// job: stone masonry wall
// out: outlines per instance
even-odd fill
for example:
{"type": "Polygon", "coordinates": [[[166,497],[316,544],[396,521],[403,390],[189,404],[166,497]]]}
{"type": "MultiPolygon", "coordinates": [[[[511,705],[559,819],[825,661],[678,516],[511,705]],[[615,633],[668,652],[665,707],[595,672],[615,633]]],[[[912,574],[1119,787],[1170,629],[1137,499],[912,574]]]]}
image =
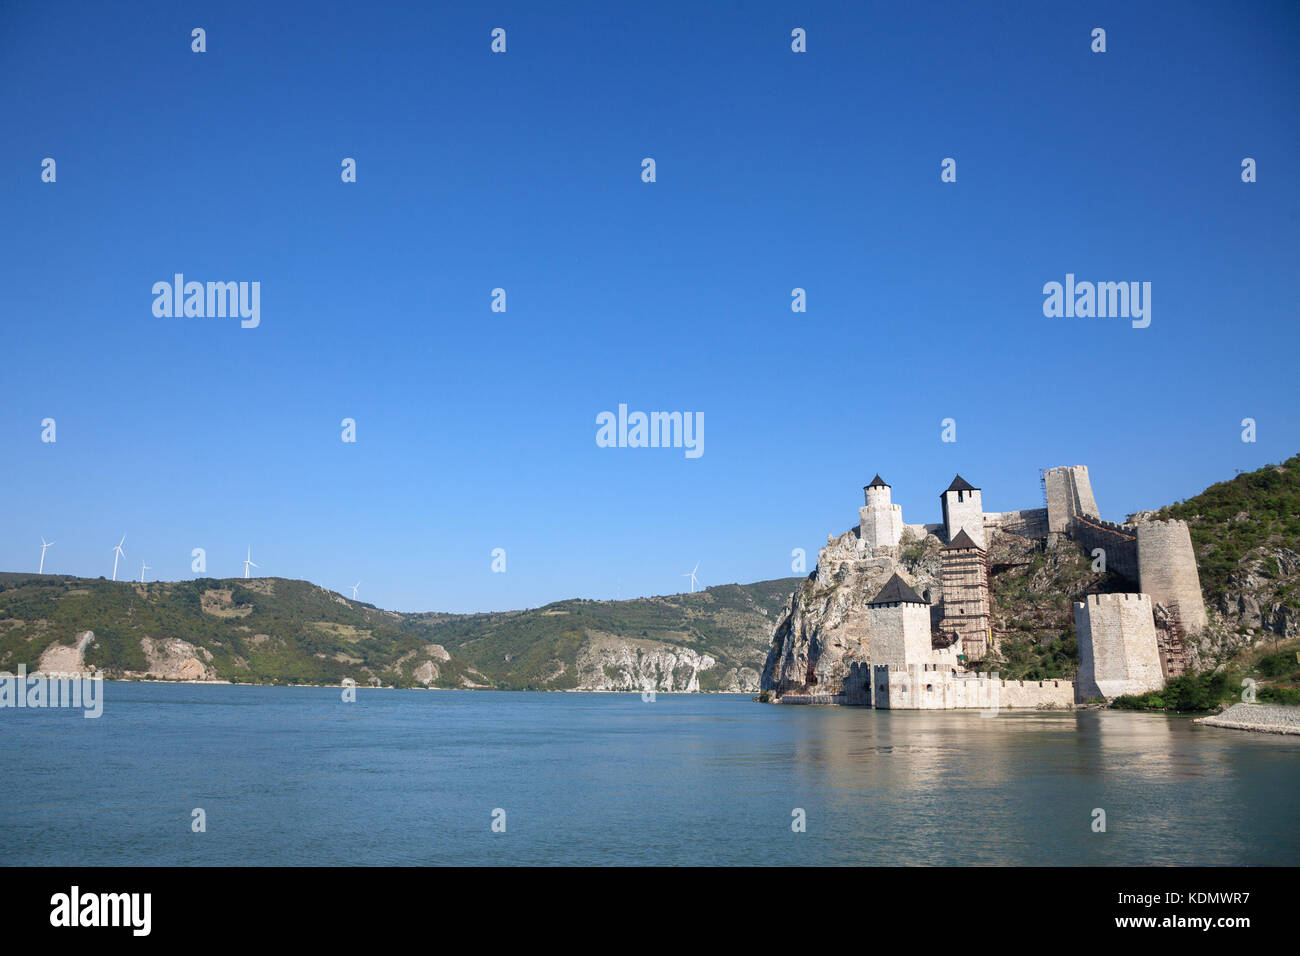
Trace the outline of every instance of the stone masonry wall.
{"type": "Polygon", "coordinates": [[[866,614],[868,655],[873,662],[905,664],[930,660],[932,653],[931,643],[930,610],[928,605],[899,603],[901,604],[869,605],[866,614]]]}
{"type": "Polygon", "coordinates": [[[877,486],[864,489],[865,505],[859,511],[859,527],[860,539],[864,548],[871,550],[883,546],[898,546],[903,528],[901,506],[891,503],[890,488],[877,486]]]}
{"type": "Polygon", "coordinates": [[[1071,519],[1068,529],[1071,537],[1082,546],[1090,558],[1095,549],[1100,548],[1105,552],[1106,568],[1119,574],[1135,586],[1139,586],[1140,580],[1136,529],[1132,526],[1116,524],[1082,516],[1076,516],[1071,519]]]}
{"type": "Polygon", "coordinates": [[[1140,589],[1156,602],[1168,608],[1176,603],[1180,622],[1188,635],[1195,635],[1207,626],[1208,620],[1200,586],[1198,569],[1188,527],[1182,520],[1144,522],[1137,526],[1137,554],[1140,589]]]}
{"type": "Polygon", "coordinates": [[[972,539],[982,547],[987,547],[985,536],[981,492],[977,489],[965,492],[947,491],[942,496],[942,510],[946,524],[947,540],[951,541],[961,530],[965,530],[972,539]]]}
{"type": "Polygon", "coordinates": [[[1069,529],[1071,517],[1082,515],[1097,518],[1099,514],[1090,484],[1087,467],[1080,465],[1047,469],[1044,474],[1048,517],[1048,531],[1053,532],[1063,532],[1069,529]]]}
{"type": "Polygon", "coordinates": [[[871,705],[878,709],[915,710],[977,709],[990,711],[1021,709],[1068,709],[1073,707],[1075,695],[1074,683],[1065,680],[1019,681],[998,680],[995,675],[954,673],[951,669],[933,665],[873,665],[868,689],[871,705]]]}
{"type": "Polygon", "coordinates": [[[1112,698],[1126,694],[1139,694],[1163,687],[1164,681],[1150,596],[1144,594],[1103,594],[1087,596],[1087,600],[1073,604],[1080,662],[1076,685],[1080,702],[1098,697],[1112,698]]]}
{"type": "Polygon", "coordinates": [[[993,513],[984,513],[984,524],[986,529],[996,528],[1005,532],[1029,538],[1040,538],[1048,535],[1048,511],[1044,508],[993,513]]]}

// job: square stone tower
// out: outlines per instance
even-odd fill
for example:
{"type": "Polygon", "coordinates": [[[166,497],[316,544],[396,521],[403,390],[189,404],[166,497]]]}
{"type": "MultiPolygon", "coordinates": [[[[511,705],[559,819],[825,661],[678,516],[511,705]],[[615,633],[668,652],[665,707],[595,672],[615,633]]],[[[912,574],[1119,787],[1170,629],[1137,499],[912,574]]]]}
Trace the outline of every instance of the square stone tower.
{"type": "Polygon", "coordinates": [[[1048,532],[1066,532],[1069,528],[1070,520],[1075,514],[1098,519],[1099,514],[1090,484],[1087,466],[1076,465],[1051,468],[1043,472],[1044,486],[1048,516],[1048,532]]]}
{"type": "Polygon", "coordinates": [[[984,660],[991,641],[991,607],[985,551],[963,529],[940,553],[943,596],[940,632],[944,638],[957,637],[957,646],[968,661],[984,660]]]}
{"type": "Polygon", "coordinates": [[[867,607],[868,654],[872,664],[926,664],[935,660],[932,650],[929,606],[896,572],[867,607]]]}
{"type": "Polygon", "coordinates": [[[1098,697],[1111,698],[1127,694],[1140,694],[1163,687],[1165,683],[1159,653],[1151,600],[1147,594],[1111,594],[1089,595],[1084,602],[1077,602],[1073,605],[1080,663],[1076,684],[1077,699],[1081,702],[1098,697]]]}
{"type": "Polygon", "coordinates": [[[947,490],[941,494],[943,517],[948,543],[954,541],[959,531],[965,531],[971,540],[982,549],[987,547],[984,529],[984,521],[980,490],[957,474],[947,490]]]}
{"type": "Polygon", "coordinates": [[[869,485],[864,488],[866,505],[860,509],[860,539],[864,548],[870,550],[883,546],[898,546],[903,528],[901,506],[892,503],[890,486],[877,474],[869,485]]]}

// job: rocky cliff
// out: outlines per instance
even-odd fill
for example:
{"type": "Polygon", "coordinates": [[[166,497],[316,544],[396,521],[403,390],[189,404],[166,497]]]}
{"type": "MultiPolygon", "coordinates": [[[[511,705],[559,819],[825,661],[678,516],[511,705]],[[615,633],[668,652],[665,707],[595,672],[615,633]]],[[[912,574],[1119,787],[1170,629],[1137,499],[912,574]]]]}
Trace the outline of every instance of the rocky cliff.
{"type": "MultiPolygon", "coordinates": [[[[1129,522],[1175,518],[1187,520],[1197,557],[1210,626],[1188,642],[1188,665],[1193,670],[1213,668],[1256,643],[1300,636],[1300,455],[1280,465],[1271,465],[1212,486],[1196,497],[1159,510],[1130,514],[1129,522]]],[[[870,651],[864,624],[865,607],[895,570],[919,593],[928,592],[933,604],[942,599],[938,554],[941,544],[933,534],[920,539],[909,529],[899,547],[862,551],[856,528],[829,540],[819,554],[817,567],[790,598],[776,620],[761,682],[764,691],[837,694],[851,663],[868,660],[870,651]]],[[[1131,590],[1134,584],[1113,574],[1095,572],[1080,546],[1063,534],[1033,540],[990,528],[988,557],[995,648],[979,669],[997,671],[1006,679],[1073,678],[1079,664],[1071,604],[1088,593],[1131,590]]],[[[1165,608],[1155,607],[1158,626],[1167,617],[1165,608]]]]}
{"type": "MultiPolygon", "coordinates": [[[[898,548],[878,548],[873,555],[859,549],[857,528],[827,542],[819,554],[817,568],[795,592],[777,620],[761,680],[762,690],[780,693],[838,693],[851,663],[869,660],[870,650],[865,624],[866,606],[895,571],[919,594],[929,596],[936,625],[942,593],[939,554],[942,544],[932,533],[921,538],[908,530],[898,548]]],[[[988,655],[980,669],[997,671],[1007,679],[1071,678],[1078,664],[1074,639],[1072,603],[1090,591],[1107,590],[1113,579],[1094,571],[1076,544],[1063,536],[1032,540],[990,528],[987,554],[994,607],[993,622],[996,650],[988,655]]]]}

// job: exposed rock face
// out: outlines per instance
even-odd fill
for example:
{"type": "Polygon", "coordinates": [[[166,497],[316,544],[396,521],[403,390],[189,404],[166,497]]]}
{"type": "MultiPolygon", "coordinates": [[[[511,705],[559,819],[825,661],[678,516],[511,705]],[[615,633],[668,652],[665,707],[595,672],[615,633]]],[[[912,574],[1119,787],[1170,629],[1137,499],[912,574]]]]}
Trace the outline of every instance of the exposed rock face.
{"type": "Polygon", "coordinates": [[[645,641],[592,633],[578,652],[577,663],[580,690],[688,692],[699,692],[699,672],[712,668],[717,662],[713,657],[685,648],[645,641]]]}
{"type": "Polygon", "coordinates": [[[1295,602],[1287,603],[1281,595],[1288,585],[1300,584],[1300,554],[1284,546],[1259,550],[1251,559],[1242,561],[1240,570],[1229,577],[1227,590],[1218,596],[1214,605],[1226,624],[1236,630],[1259,630],[1281,638],[1300,636],[1300,607],[1295,602]]]}
{"type": "Polygon", "coordinates": [[[840,694],[851,663],[867,661],[870,649],[866,634],[866,604],[875,597],[892,574],[899,573],[920,595],[928,591],[933,606],[940,597],[939,541],[932,534],[919,541],[910,530],[897,548],[876,548],[874,555],[859,547],[859,530],[855,528],[828,542],[819,552],[817,566],[776,622],[760,688],[780,692],[840,694]]]}
{"type": "Polygon", "coordinates": [[[760,689],[761,677],[759,670],[748,667],[730,668],[721,678],[720,691],[727,693],[754,693],[760,689]]]}
{"type": "Polygon", "coordinates": [[[441,644],[430,644],[419,651],[413,651],[398,659],[396,666],[399,670],[408,663],[419,659],[410,670],[410,678],[426,687],[437,681],[441,673],[438,664],[447,662],[451,660],[451,656],[441,644]]]}
{"type": "Polygon", "coordinates": [[[147,660],[147,668],[143,676],[156,679],[201,681],[216,679],[208,665],[212,659],[210,652],[178,638],[158,638],[142,637],[141,646],[147,660]]]}
{"type": "Polygon", "coordinates": [[[1187,650],[1189,667],[1193,670],[1209,669],[1228,659],[1244,647],[1253,647],[1261,642],[1300,637],[1300,606],[1291,595],[1300,587],[1300,553],[1285,547],[1259,547],[1241,559],[1238,570],[1228,576],[1226,588],[1205,603],[1210,613],[1210,624],[1204,632],[1189,640],[1187,650]]]}
{"type": "Polygon", "coordinates": [[[439,675],[439,670],[436,664],[431,661],[425,661],[416,666],[412,673],[414,679],[427,686],[437,679],[439,675]]]}
{"type": "Polygon", "coordinates": [[[81,674],[85,672],[84,652],[94,638],[93,632],[88,630],[79,634],[74,646],[58,645],[51,645],[39,656],[38,672],[46,675],[66,675],[81,674]]]}
{"type": "MultiPolygon", "coordinates": [[[[873,557],[858,549],[856,529],[830,541],[819,553],[817,567],[777,619],[761,682],[761,689],[779,694],[833,695],[841,693],[851,665],[871,659],[866,607],[895,571],[919,594],[929,597],[932,623],[937,623],[943,598],[939,539],[931,533],[919,538],[911,527],[897,548],[876,549],[873,557]]],[[[992,528],[986,529],[995,649],[991,649],[982,668],[1014,678],[1073,677],[1073,669],[1042,674],[1034,660],[1074,635],[1072,601],[1089,592],[1105,589],[1107,574],[1092,571],[1078,544],[1061,534],[1034,539],[992,528]]]]}

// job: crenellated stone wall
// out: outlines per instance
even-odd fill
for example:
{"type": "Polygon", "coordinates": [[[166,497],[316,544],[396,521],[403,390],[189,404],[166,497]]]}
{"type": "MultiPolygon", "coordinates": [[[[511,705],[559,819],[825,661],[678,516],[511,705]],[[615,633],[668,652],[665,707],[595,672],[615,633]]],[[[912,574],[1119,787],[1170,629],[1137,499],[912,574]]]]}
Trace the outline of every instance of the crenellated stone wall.
{"type": "Polygon", "coordinates": [[[997,676],[984,673],[960,673],[938,665],[873,665],[870,669],[870,682],[867,688],[871,706],[880,709],[928,710],[971,709],[994,711],[1005,709],[1071,709],[1076,695],[1073,682],[1063,680],[1021,681],[999,680],[997,676]]]}
{"type": "Polygon", "coordinates": [[[990,529],[997,529],[1023,537],[1032,538],[1045,537],[1048,533],[1048,513],[1046,508],[1039,508],[993,513],[985,512],[983,517],[986,531],[990,529]]]}
{"type": "Polygon", "coordinates": [[[1090,557],[1098,547],[1105,552],[1106,569],[1117,573],[1141,591],[1138,556],[1137,532],[1133,526],[1118,524],[1076,514],[1070,521],[1068,529],[1071,538],[1080,544],[1090,557]]]}

